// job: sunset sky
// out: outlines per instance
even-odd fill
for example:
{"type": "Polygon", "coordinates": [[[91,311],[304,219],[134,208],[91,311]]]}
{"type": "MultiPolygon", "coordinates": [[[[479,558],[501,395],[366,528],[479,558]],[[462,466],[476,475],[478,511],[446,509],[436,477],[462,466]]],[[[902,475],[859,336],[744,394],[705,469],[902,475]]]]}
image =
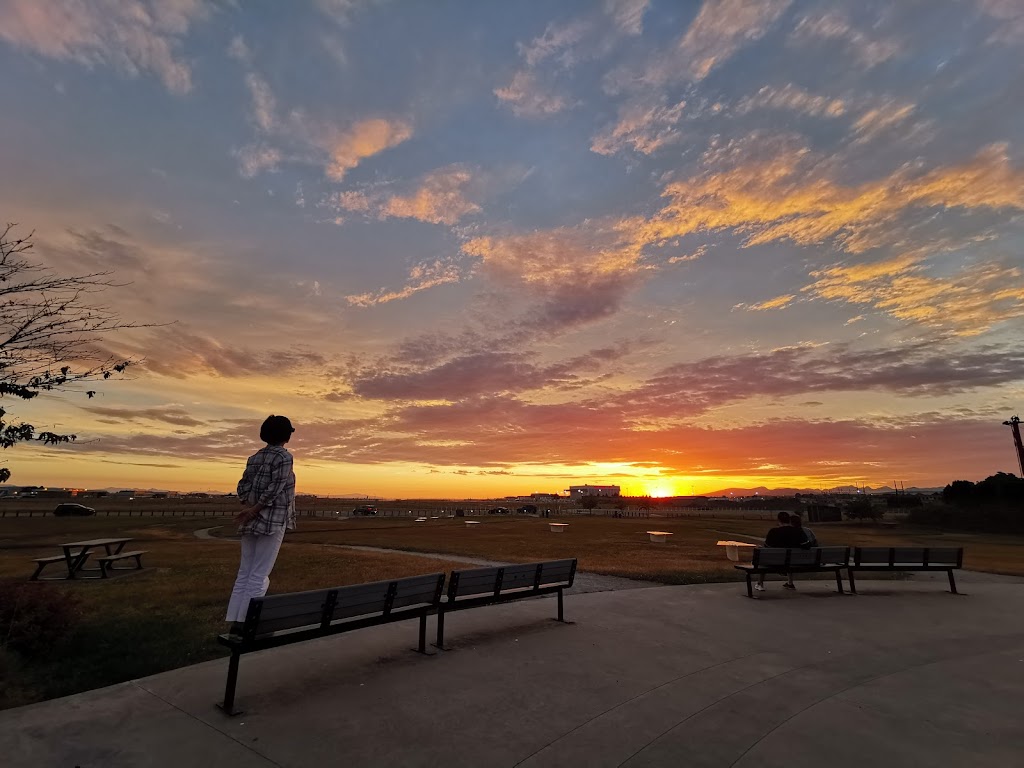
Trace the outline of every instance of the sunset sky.
{"type": "Polygon", "coordinates": [[[298,427],[292,443],[300,492],[412,497],[476,497],[565,490],[571,483],[615,483],[631,494],[691,494],[733,486],[938,485],[1018,469],[1006,420],[1024,404],[1024,6],[1021,0],[592,0],[576,2],[325,0],[274,3],[203,0],[0,0],[0,219],[35,232],[35,257],[64,274],[113,269],[121,286],[105,296],[125,319],[158,326],[111,336],[105,351],[146,359],[126,379],[104,382],[93,400],[78,394],[2,405],[39,428],[78,433],[73,447],[18,446],[5,454],[15,484],[233,490],[266,414],[287,414],[298,427]]]}

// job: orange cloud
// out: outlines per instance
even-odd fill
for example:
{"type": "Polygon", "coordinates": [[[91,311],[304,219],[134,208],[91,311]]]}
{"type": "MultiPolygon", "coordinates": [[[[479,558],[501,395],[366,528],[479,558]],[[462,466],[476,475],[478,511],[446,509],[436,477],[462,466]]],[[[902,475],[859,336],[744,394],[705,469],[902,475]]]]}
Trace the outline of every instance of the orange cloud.
{"type": "Polygon", "coordinates": [[[685,100],[673,105],[632,103],[620,109],[617,123],[594,137],[591,146],[593,152],[604,155],[609,155],[622,151],[628,147],[645,155],[649,155],[666,145],[679,141],[682,137],[682,132],[676,127],[686,105],[685,100]]]}
{"type": "Polygon", "coordinates": [[[395,196],[388,199],[381,209],[381,216],[389,217],[412,218],[429,223],[453,225],[466,215],[480,211],[480,206],[466,197],[466,188],[472,180],[472,174],[464,167],[452,166],[432,173],[423,178],[417,189],[407,196],[395,196]]]}
{"type": "Polygon", "coordinates": [[[756,93],[741,100],[737,106],[737,113],[745,114],[757,109],[772,109],[792,111],[818,117],[828,117],[832,118],[842,116],[847,110],[847,106],[842,99],[813,94],[789,82],[780,88],[765,86],[756,93]]]}
{"type": "Polygon", "coordinates": [[[321,147],[328,152],[329,157],[325,170],[327,177],[333,181],[341,181],[349,170],[358,166],[362,160],[374,156],[411,138],[413,131],[412,126],[403,121],[380,118],[361,120],[346,130],[327,130],[321,141],[321,147]]]}
{"type": "Polygon", "coordinates": [[[778,309],[788,306],[797,297],[791,294],[789,295],[784,295],[756,304],[747,306],[748,309],[754,311],[760,311],[778,309]]]}
{"type": "Polygon", "coordinates": [[[49,0],[8,0],[0,5],[0,37],[13,45],[50,58],[75,61],[87,66],[103,65],[112,67],[132,77],[145,70],[157,75],[171,92],[187,93],[192,87],[190,66],[178,56],[181,39],[194,21],[204,18],[209,12],[202,0],[150,0],[108,0],[104,2],[49,0]]]}
{"type": "Polygon", "coordinates": [[[679,46],[685,60],[688,74],[694,79],[701,80],[716,66],[724,61],[744,45],[762,37],[768,29],[790,5],[790,0],[705,0],[698,15],[691,24],[679,46]]]}
{"type": "Polygon", "coordinates": [[[737,167],[669,184],[663,193],[668,203],[651,219],[628,218],[618,225],[639,244],[657,243],[695,232],[729,229],[746,235],[746,246],[788,239],[800,245],[814,245],[829,241],[854,254],[891,241],[894,224],[910,209],[938,206],[971,209],[1024,209],[1024,170],[1010,165],[1006,145],[996,144],[983,148],[975,157],[958,165],[940,168],[918,177],[905,167],[888,177],[855,186],[840,185],[814,164],[815,158],[805,149],[780,149],[766,159],[745,157],[743,149],[728,146],[714,154],[713,163],[736,154],[737,167]]]}
{"type": "Polygon", "coordinates": [[[406,286],[399,290],[382,289],[378,291],[345,296],[346,300],[350,306],[363,307],[370,307],[408,298],[418,292],[445,284],[459,282],[462,278],[462,272],[456,264],[440,260],[416,265],[410,270],[406,286]]]}
{"type": "Polygon", "coordinates": [[[1024,316],[1024,280],[1020,269],[996,264],[985,264],[964,268],[952,276],[932,277],[925,274],[924,253],[918,252],[871,264],[837,266],[811,273],[816,280],[802,290],[822,299],[870,306],[897,319],[950,331],[957,336],[976,336],[1003,322],[1024,316]]]}
{"type": "Polygon", "coordinates": [[[347,211],[377,216],[381,219],[394,218],[410,218],[429,223],[453,225],[465,216],[482,210],[473,198],[482,194],[485,180],[466,166],[453,165],[432,171],[416,181],[407,193],[395,194],[390,192],[391,184],[369,187],[365,190],[353,190],[336,193],[328,198],[328,204],[347,211]]]}

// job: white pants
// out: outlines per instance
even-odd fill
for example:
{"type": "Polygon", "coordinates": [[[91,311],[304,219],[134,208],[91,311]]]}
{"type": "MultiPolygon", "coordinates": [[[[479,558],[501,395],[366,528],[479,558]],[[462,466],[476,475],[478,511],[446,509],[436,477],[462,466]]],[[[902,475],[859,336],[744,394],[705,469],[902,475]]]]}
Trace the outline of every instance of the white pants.
{"type": "Polygon", "coordinates": [[[250,598],[265,596],[270,584],[269,575],[273,568],[286,530],[282,527],[279,531],[269,535],[242,534],[241,543],[241,561],[227,610],[226,621],[241,622],[245,620],[250,598]]]}

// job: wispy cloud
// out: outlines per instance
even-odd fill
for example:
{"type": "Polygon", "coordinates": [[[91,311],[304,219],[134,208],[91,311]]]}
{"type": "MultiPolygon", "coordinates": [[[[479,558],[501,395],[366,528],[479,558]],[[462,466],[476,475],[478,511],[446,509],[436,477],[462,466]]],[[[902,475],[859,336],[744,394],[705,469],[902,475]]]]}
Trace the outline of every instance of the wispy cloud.
{"type": "Polygon", "coordinates": [[[463,269],[453,261],[440,259],[415,265],[409,272],[407,284],[399,290],[383,289],[373,292],[345,296],[349,306],[362,307],[370,307],[408,298],[419,292],[442,285],[459,282],[463,277],[463,269]]]}
{"type": "Polygon", "coordinates": [[[201,0],[72,0],[5,0],[0,6],[0,38],[15,46],[49,58],[74,61],[90,67],[99,65],[108,66],[130,76],[137,76],[144,71],[155,74],[171,92],[186,93],[192,89],[192,69],[180,52],[182,41],[192,24],[209,15],[209,7],[201,0]]]}
{"type": "Polygon", "coordinates": [[[824,13],[810,13],[800,18],[790,37],[792,43],[796,45],[843,46],[865,69],[870,69],[896,56],[902,50],[899,41],[882,35],[869,33],[856,28],[847,16],[839,12],[826,12],[824,13]]]}
{"type": "Polygon", "coordinates": [[[594,137],[591,146],[591,151],[604,155],[611,155],[630,147],[635,151],[645,155],[649,155],[668,145],[679,142],[682,138],[682,132],[678,125],[686,105],[686,101],[681,101],[673,105],[663,103],[630,103],[620,108],[618,121],[594,137]]]}
{"type": "Polygon", "coordinates": [[[327,204],[341,210],[375,216],[380,219],[395,218],[410,218],[429,223],[453,225],[466,216],[479,212],[481,208],[474,198],[481,196],[486,182],[479,173],[464,165],[454,165],[432,171],[408,185],[377,184],[365,190],[349,190],[331,195],[327,204]],[[395,186],[406,187],[404,191],[395,191],[395,186]]]}
{"type": "Polygon", "coordinates": [[[548,90],[539,84],[534,73],[527,70],[520,70],[514,74],[512,79],[506,86],[497,88],[493,92],[501,103],[508,106],[517,117],[542,117],[560,112],[571,106],[569,100],[561,94],[548,90]]]}

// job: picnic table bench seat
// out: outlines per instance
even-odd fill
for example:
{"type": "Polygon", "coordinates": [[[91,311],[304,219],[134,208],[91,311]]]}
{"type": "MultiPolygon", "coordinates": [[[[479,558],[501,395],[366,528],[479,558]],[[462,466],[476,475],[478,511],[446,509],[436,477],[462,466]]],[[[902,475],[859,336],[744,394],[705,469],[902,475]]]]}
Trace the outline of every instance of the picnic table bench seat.
{"type": "MultiPolygon", "coordinates": [[[[37,568],[30,578],[30,580],[38,580],[45,567],[51,564],[59,562],[63,563],[67,563],[67,557],[62,554],[58,555],[39,558],[34,558],[33,562],[37,563],[37,568]]],[[[82,554],[80,550],[69,553],[71,558],[77,558],[82,554]]],[[[89,553],[88,552],[83,560],[88,558],[89,553]]]]}
{"type": "Polygon", "coordinates": [[[419,639],[417,652],[426,653],[426,619],[439,605],[445,579],[443,572],[401,579],[266,596],[251,599],[240,634],[221,634],[217,641],[231,650],[224,700],[220,706],[229,715],[235,715],[234,702],[240,655],[255,651],[327,636],[363,628],[415,618],[419,618],[419,639]]]}
{"type": "Polygon", "coordinates": [[[843,593],[841,570],[848,567],[850,547],[841,547],[791,548],[757,548],[752,551],[752,562],[748,564],[738,564],[733,567],[742,571],[746,574],[747,596],[753,599],[752,576],[771,573],[780,574],[820,572],[834,572],[839,593],[843,593]]]}
{"type": "Polygon", "coordinates": [[[951,593],[957,593],[953,570],[962,568],[963,558],[963,549],[950,547],[934,548],[910,547],[855,547],[853,553],[853,557],[847,569],[852,593],[856,594],[855,571],[911,572],[916,571],[943,571],[947,573],[951,593]]]}
{"type": "Polygon", "coordinates": [[[115,568],[112,563],[125,559],[134,558],[136,564],[134,570],[142,570],[141,556],[147,553],[147,550],[138,550],[136,551],[123,552],[97,558],[100,568],[102,578],[107,578],[110,570],[132,570],[125,568],[115,568]]]}
{"type": "Polygon", "coordinates": [[[557,620],[564,622],[563,591],[573,585],[577,564],[577,559],[560,560],[499,567],[488,567],[453,571],[449,580],[447,594],[439,606],[437,613],[436,647],[444,649],[445,613],[553,593],[557,593],[557,620]]]}

